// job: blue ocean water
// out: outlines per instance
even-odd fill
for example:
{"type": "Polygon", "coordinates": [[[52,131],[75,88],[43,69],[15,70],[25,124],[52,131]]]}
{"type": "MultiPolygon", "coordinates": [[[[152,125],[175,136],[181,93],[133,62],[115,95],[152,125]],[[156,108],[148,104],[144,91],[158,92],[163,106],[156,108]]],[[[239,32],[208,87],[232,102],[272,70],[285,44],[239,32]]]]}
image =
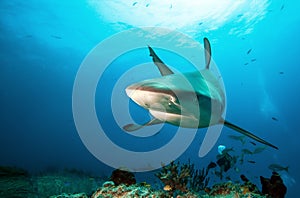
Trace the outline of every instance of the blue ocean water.
{"type": "MultiPolygon", "coordinates": [[[[299,51],[300,17],[298,13],[300,6],[299,2],[279,1],[230,1],[222,2],[216,1],[192,3],[186,3],[182,1],[168,1],[161,3],[154,1],[96,1],[80,0],[72,2],[68,1],[33,1],[1,0],[0,5],[0,102],[1,106],[0,121],[0,165],[18,166],[36,172],[52,167],[62,168],[67,167],[81,169],[108,176],[113,169],[93,156],[83,143],[74,123],[72,108],[72,97],[74,82],[83,60],[95,46],[116,34],[132,28],[152,26],[168,28],[185,34],[203,45],[203,38],[207,37],[211,41],[213,59],[221,73],[226,89],[227,119],[278,146],[279,150],[268,148],[260,154],[252,155],[248,160],[254,160],[256,164],[244,163],[240,173],[231,173],[231,178],[238,178],[239,174],[246,174],[254,183],[259,184],[259,176],[272,176],[268,166],[274,163],[289,167],[289,172],[280,172],[288,189],[287,197],[296,197],[298,183],[300,178],[299,165],[299,140],[298,127],[300,106],[298,102],[300,80],[298,74],[300,63],[299,51]]],[[[126,97],[125,91],[113,96],[112,91],[121,76],[136,65],[151,61],[147,47],[130,51],[114,60],[104,72],[95,92],[95,107],[100,123],[110,139],[118,145],[132,151],[143,152],[159,148],[169,142],[175,135],[178,127],[169,125],[163,126],[162,132],[151,138],[134,137],[124,132],[116,122],[114,113],[122,116],[122,110],[118,111],[118,104],[123,105],[126,99],[132,118],[140,124],[150,119],[148,112],[140,108],[126,97]],[[110,108],[112,96],[117,104],[114,111],[110,108]]],[[[203,158],[198,157],[199,148],[206,131],[200,128],[189,148],[177,159],[183,162],[189,159],[200,168],[205,167],[211,161],[215,161],[217,153],[217,146],[221,144],[238,151],[242,148],[253,149],[251,144],[241,145],[238,141],[230,139],[227,135],[239,135],[230,129],[223,128],[222,133],[213,149],[203,158]]],[[[121,86],[125,87],[140,80],[160,76],[154,65],[153,70],[149,68],[135,73],[121,86]]],[[[186,65],[185,60],[158,48],[157,52],[164,61],[179,70],[179,65],[186,65]]],[[[156,179],[151,172],[136,173],[139,180],[156,179]]],[[[114,153],[108,150],[100,151],[114,159],[114,153]]],[[[111,46],[117,48],[130,41],[124,40],[122,44],[111,46]]]]}

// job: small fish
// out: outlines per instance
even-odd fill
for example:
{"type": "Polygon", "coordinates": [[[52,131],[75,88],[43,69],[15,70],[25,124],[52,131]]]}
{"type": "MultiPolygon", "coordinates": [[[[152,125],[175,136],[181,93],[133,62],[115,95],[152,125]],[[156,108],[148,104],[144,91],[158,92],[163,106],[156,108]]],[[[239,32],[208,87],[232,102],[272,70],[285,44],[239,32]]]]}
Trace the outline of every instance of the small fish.
{"type": "Polygon", "coordinates": [[[248,65],[250,63],[246,62],[248,63],[244,63],[244,65],[248,65]]]}
{"type": "Polygon", "coordinates": [[[256,146],[256,143],[252,141],[249,142],[253,145],[256,146]]]}
{"type": "Polygon", "coordinates": [[[272,117],[272,120],[277,121],[279,120],[275,117],[272,117]]]}
{"type": "Polygon", "coordinates": [[[257,154],[260,153],[266,149],[266,146],[260,146],[262,147],[257,147],[253,152],[253,154],[257,154]]]}
{"type": "Polygon", "coordinates": [[[283,74],[285,73],[281,71],[280,73],[279,71],[279,74],[283,74]]]}
{"type": "Polygon", "coordinates": [[[288,172],[288,166],[284,167],[278,164],[272,164],[268,166],[269,169],[275,172],[284,171],[288,172]]]}
{"type": "Polygon", "coordinates": [[[214,171],[214,174],[222,180],[223,176],[222,172],[220,171],[214,171]]]}
{"type": "Polygon", "coordinates": [[[199,26],[203,24],[203,22],[201,22],[197,24],[199,25],[199,26]]]}
{"type": "Polygon", "coordinates": [[[236,16],[239,18],[243,16],[243,15],[244,14],[240,14],[236,16]]]}
{"type": "Polygon", "coordinates": [[[251,62],[254,62],[258,59],[251,59],[251,62]]]}
{"type": "Polygon", "coordinates": [[[139,185],[144,187],[151,188],[151,185],[146,182],[141,182],[139,185]]]}
{"type": "Polygon", "coordinates": [[[245,137],[247,136],[240,136],[232,135],[228,135],[229,138],[236,140],[241,141],[242,144],[245,144],[245,137]]]}
{"type": "Polygon", "coordinates": [[[252,48],[250,48],[247,52],[248,55],[252,50],[252,48]]]}
{"type": "Polygon", "coordinates": [[[241,180],[245,182],[249,182],[249,180],[246,176],[242,174],[243,175],[240,175],[241,180]]]}
{"type": "Polygon", "coordinates": [[[285,6],[284,4],[283,4],[280,9],[281,10],[283,10],[285,6]]]}
{"type": "Polygon", "coordinates": [[[240,172],[240,169],[237,167],[235,167],[234,170],[236,172],[240,172]]]}
{"type": "Polygon", "coordinates": [[[255,164],[256,162],[252,160],[248,160],[249,163],[255,164]]]}
{"type": "Polygon", "coordinates": [[[244,159],[242,158],[239,160],[240,164],[243,164],[244,163],[244,159]]]}
{"type": "Polygon", "coordinates": [[[150,3],[148,3],[147,5],[146,3],[146,7],[149,7],[150,3]]]}
{"type": "Polygon", "coordinates": [[[139,2],[135,2],[131,5],[134,6],[139,2]]]}
{"type": "Polygon", "coordinates": [[[166,191],[171,191],[172,189],[173,188],[169,185],[165,185],[167,186],[164,186],[163,190],[166,191]]]}
{"type": "Polygon", "coordinates": [[[226,148],[227,147],[223,145],[219,145],[218,148],[218,152],[221,156],[223,153],[223,152],[226,148]]]}
{"type": "Polygon", "coordinates": [[[171,3],[169,9],[172,9],[172,5],[171,3]]]}
{"type": "Polygon", "coordinates": [[[230,176],[226,176],[225,178],[227,181],[231,181],[231,180],[230,176]]]}
{"type": "Polygon", "coordinates": [[[216,167],[217,165],[215,164],[217,163],[211,162],[210,163],[207,167],[207,169],[211,169],[216,167]]]}
{"type": "Polygon", "coordinates": [[[229,148],[225,148],[222,153],[223,154],[227,154],[229,152],[233,152],[234,151],[233,147],[229,148]]]}
{"type": "Polygon", "coordinates": [[[204,190],[206,193],[210,193],[211,191],[211,189],[207,187],[205,187],[204,190]]]}
{"type": "Polygon", "coordinates": [[[52,38],[58,39],[62,39],[62,37],[55,35],[51,35],[52,38]]]}
{"type": "Polygon", "coordinates": [[[238,157],[239,156],[233,156],[231,162],[231,164],[232,166],[236,164],[238,157]]]}
{"type": "Polygon", "coordinates": [[[243,164],[244,162],[244,157],[245,155],[242,151],[242,153],[239,160],[240,164],[243,164]]]}
{"type": "Polygon", "coordinates": [[[253,154],[250,150],[246,149],[242,149],[242,151],[245,155],[246,154],[252,155],[253,154]]]}

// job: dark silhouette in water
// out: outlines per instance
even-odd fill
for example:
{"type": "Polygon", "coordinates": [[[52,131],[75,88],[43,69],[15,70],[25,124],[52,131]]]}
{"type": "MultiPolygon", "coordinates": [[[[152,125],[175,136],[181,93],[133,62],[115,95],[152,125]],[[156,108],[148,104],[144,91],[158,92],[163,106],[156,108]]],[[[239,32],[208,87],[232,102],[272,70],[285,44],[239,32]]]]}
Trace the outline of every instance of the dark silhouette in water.
{"type": "Polygon", "coordinates": [[[277,172],[273,172],[271,177],[270,179],[260,176],[260,180],[262,185],[262,193],[265,194],[266,194],[273,198],[284,198],[287,191],[287,187],[284,184],[282,179],[277,172]]]}

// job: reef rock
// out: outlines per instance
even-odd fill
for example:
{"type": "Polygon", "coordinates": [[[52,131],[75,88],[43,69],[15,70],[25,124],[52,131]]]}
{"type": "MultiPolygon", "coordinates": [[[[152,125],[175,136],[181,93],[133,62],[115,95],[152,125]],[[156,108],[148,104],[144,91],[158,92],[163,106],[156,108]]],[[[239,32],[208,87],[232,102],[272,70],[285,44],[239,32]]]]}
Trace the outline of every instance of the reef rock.
{"type": "Polygon", "coordinates": [[[91,198],[99,198],[122,197],[148,197],[152,196],[157,197],[162,197],[161,195],[164,193],[160,192],[154,192],[148,187],[136,185],[126,186],[125,184],[121,184],[117,186],[112,186],[102,187],[97,190],[92,196],[91,198]]]}
{"type": "Polygon", "coordinates": [[[110,180],[114,182],[114,184],[118,186],[118,185],[123,184],[127,185],[128,186],[134,184],[136,184],[136,180],[134,174],[128,171],[123,170],[119,169],[117,169],[113,171],[111,176],[110,179],[110,180]]]}
{"type": "Polygon", "coordinates": [[[287,191],[287,187],[284,185],[283,181],[277,172],[273,172],[271,177],[270,179],[260,176],[260,180],[262,185],[262,193],[273,198],[284,198],[285,195],[287,191]]]}

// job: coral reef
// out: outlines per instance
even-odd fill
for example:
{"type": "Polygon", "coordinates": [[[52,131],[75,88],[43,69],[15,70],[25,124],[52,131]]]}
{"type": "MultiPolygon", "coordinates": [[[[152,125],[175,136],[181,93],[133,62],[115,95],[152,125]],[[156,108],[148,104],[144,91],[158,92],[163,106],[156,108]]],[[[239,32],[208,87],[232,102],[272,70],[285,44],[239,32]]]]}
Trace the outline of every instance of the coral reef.
{"type": "Polygon", "coordinates": [[[214,196],[218,196],[222,195],[220,196],[231,195],[234,191],[234,193],[238,192],[238,188],[230,182],[227,183],[217,184],[216,184],[213,186],[209,193],[209,195],[214,196]]]}
{"type": "Polygon", "coordinates": [[[260,180],[262,185],[262,193],[266,195],[268,196],[266,197],[279,198],[284,198],[285,195],[287,191],[287,189],[283,182],[283,181],[277,172],[273,172],[271,177],[270,179],[260,176],[260,180]]]}
{"type": "Polygon", "coordinates": [[[243,183],[229,181],[224,183],[215,184],[208,188],[208,172],[213,166],[211,164],[204,169],[196,170],[190,162],[183,164],[173,162],[163,168],[155,175],[161,180],[164,185],[162,189],[153,188],[151,185],[145,182],[137,183],[133,173],[117,169],[113,173],[109,180],[105,181],[79,171],[68,171],[47,173],[31,176],[25,172],[19,170],[22,169],[6,168],[2,169],[3,174],[0,178],[0,197],[44,198],[48,197],[53,198],[112,198],[133,197],[156,198],[202,198],[255,198],[283,198],[286,193],[286,188],[278,174],[274,172],[270,179],[262,177],[260,177],[262,185],[262,191],[260,192],[256,185],[252,183],[245,175],[239,176],[243,183]]]}
{"type": "Polygon", "coordinates": [[[191,171],[191,177],[192,175],[190,182],[190,188],[195,191],[205,190],[207,188],[209,181],[210,178],[206,176],[208,176],[209,168],[205,168],[197,170],[194,169],[194,165],[193,164],[191,171]]]}
{"type": "MultiPolygon", "coordinates": [[[[265,198],[267,197],[250,191],[245,191],[245,185],[235,184],[231,182],[224,183],[215,185],[209,191],[209,193],[197,192],[192,192],[190,191],[174,196],[169,195],[168,193],[160,190],[153,190],[150,186],[146,187],[142,185],[138,184],[127,186],[123,184],[116,186],[110,181],[98,189],[90,198],[124,198],[129,197],[138,198],[142,197],[143,198],[168,198],[172,197],[177,198],[265,198]]],[[[51,198],[66,198],[64,197],[60,197],[56,196],[51,198]]],[[[70,194],[67,198],[73,198],[70,194]]],[[[64,196],[66,195],[61,195],[64,196]]]]}
{"type": "Polygon", "coordinates": [[[252,184],[242,184],[244,185],[239,184],[235,184],[231,182],[228,182],[220,184],[215,184],[212,188],[208,193],[210,196],[211,197],[224,197],[239,198],[246,197],[244,198],[255,197],[266,197],[262,195],[261,195],[259,191],[258,192],[256,188],[253,189],[253,188],[252,184]]]}
{"type": "Polygon", "coordinates": [[[163,196],[163,192],[159,191],[155,192],[151,190],[151,188],[136,184],[132,185],[127,185],[123,184],[117,185],[117,186],[110,182],[108,183],[105,182],[101,188],[97,189],[95,193],[90,197],[93,198],[115,198],[120,197],[118,198],[125,197],[165,197],[167,196],[163,196]]]}
{"type": "Polygon", "coordinates": [[[129,185],[136,184],[136,180],[134,174],[128,171],[123,170],[119,169],[117,169],[113,171],[111,175],[110,180],[113,181],[115,185],[117,185],[124,184],[128,186],[129,185]]]}
{"type": "Polygon", "coordinates": [[[209,168],[199,170],[195,170],[194,165],[189,162],[186,164],[180,164],[179,162],[175,163],[176,162],[171,162],[169,165],[162,167],[162,170],[156,174],[155,174],[161,181],[164,185],[164,190],[169,192],[170,195],[173,195],[175,191],[180,191],[181,193],[185,193],[192,190],[194,191],[198,191],[203,190],[207,187],[209,180],[208,176],[209,168]]]}
{"type": "Polygon", "coordinates": [[[187,192],[188,190],[188,184],[192,173],[191,166],[190,164],[186,164],[180,165],[178,161],[176,164],[173,160],[169,165],[165,166],[163,166],[161,171],[155,174],[156,178],[157,176],[165,186],[164,189],[170,193],[170,195],[174,195],[172,194],[177,190],[181,192],[187,192]]]}
{"type": "Polygon", "coordinates": [[[241,187],[243,195],[244,194],[248,194],[247,193],[251,194],[255,193],[253,194],[261,194],[259,190],[256,185],[251,182],[250,181],[245,175],[241,175],[240,177],[241,179],[244,183],[241,187]]]}

